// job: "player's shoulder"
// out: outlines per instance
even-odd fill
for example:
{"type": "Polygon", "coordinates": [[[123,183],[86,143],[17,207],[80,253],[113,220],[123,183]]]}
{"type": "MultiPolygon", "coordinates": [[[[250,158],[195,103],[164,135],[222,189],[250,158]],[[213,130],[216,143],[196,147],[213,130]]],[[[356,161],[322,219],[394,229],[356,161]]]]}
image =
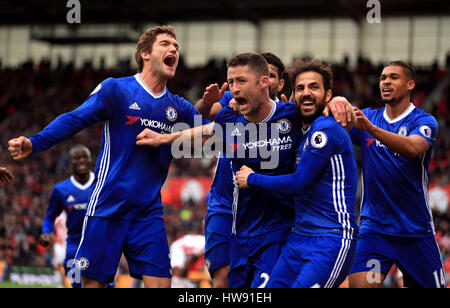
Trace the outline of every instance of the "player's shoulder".
{"type": "Polygon", "coordinates": [[[56,183],[54,186],[53,190],[56,191],[61,192],[61,193],[66,190],[72,185],[70,178],[67,178],[63,180],[56,183]]]}
{"type": "Polygon", "coordinates": [[[167,98],[173,102],[173,103],[184,107],[189,106],[193,106],[193,104],[183,97],[180,96],[172,93],[168,90],[167,91],[167,98]]]}
{"type": "Polygon", "coordinates": [[[224,106],[219,112],[216,116],[215,121],[220,123],[220,122],[224,123],[229,122],[234,122],[238,120],[241,116],[241,115],[237,113],[229,106],[224,106]]]}
{"type": "Polygon", "coordinates": [[[299,113],[294,103],[289,102],[285,103],[280,101],[275,103],[276,105],[276,109],[272,117],[271,118],[271,122],[276,121],[276,122],[284,120],[288,120],[294,125],[300,124],[301,122],[301,118],[299,113]]]}
{"type": "Polygon", "coordinates": [[[100,82],[90,95],[90,96],[97,93],[101,92],[103,94],[107,94],[114,93],[119,87],[128,88],[130,87],[130,83],[133,82],[134,77],[130,76],[128,77],[115,78],[111,77],[107,78],[100,82]]]}
{"type": "Polygon", "coordinates": [[[313,130],[335,129],[339,129],[344,128],[331,116],[327,116],[321,115],[312,123],[311,128],[313,130]]]}
{"type": "Polygon", "coordinates": [[[276,106],[277,110],[291,114],[295,114],[298,115],[299,113],[296,106],[294,102],[286,102],[278,101],[277,103],[276,101],[276,106]]]}
{"type": "Polygon", "coordinates": [[[311,133],[322,132],[327,135],[327,138],[329,139],[342,140],[343,136],[347,136],[347,133],[344,127],[333,118],[335,117],[321,115],[313,122],[310,129],[311,133]]]}
{"type": "Polygon", "coordinates": [[[438,125],[438,123],[435,117],[431,114],[422,109],[415,107],[412,113],[415,119],[420,120],[425,120],[436,126],[438,125]]]}
{"type": "Polygon", "coordinates": [[[369,107],[361,110],[361,111],[365,116],[369,118],[378,115],[382,116],[384,112],[385,108],[386,107],[369,107]]]}

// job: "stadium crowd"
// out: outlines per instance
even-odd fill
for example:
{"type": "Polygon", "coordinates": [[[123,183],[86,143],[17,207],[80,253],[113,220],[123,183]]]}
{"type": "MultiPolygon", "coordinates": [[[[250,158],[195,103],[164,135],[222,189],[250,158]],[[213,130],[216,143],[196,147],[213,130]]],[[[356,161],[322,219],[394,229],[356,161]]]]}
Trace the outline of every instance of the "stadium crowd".
{"type": "MultiPolygon", "coordinates": [[[[86,144],[97,157],[100,146],[101,126],[95,125],[79,133],[73,138],[44,153],[20,163],[13,162],[7,151],[7,140],[20,135],[31,136],[60,114],[76,108],[103,79],[131,75],[136,72],[129,61],[120,61],[115,69],[95,68],[87,61],[82,69],[75,69],[73,63],[63,63],[60,59],[53,63],[45,59],[37,63],[29,61],[14,69],[0,66],[0,165],[6,165],[15,175],[15,183],[10,186],[0,186],[0,260],[15,265],[38,266],[51,266],[51,250],[43,248],[37,242],[50,195],[54,185],[68,176],[67,151],[76,143],[86,144]]],[[[427,67],[416,67],[418,79],[413,101],[415,105],[433,114],[439,123],[439,131],[432,161],[430,165],[430,188],[440,187],[450,196],[449,181],[450,113],[448,109],[450,104],[450,82],[436,94],[436,86],[450,76],[450,60],[446,69],[435,64],[427,67]],[[435,100],[428,102],[432,94],[435,100]]],[[[380,105],[378,82],[382,66],[376,65],[361,57],[354,68],[349,66],[348,59],[333,65],[335,77],[334,94],[347,97],[351,103],[361,108],[380,105]]],[[[220,84],[226,80],[226,69],[224,60],[212,60],[203,67],[186,67],[181,58],[176,77],[167,84],[172,93],[185,97],[194,103],[201,96],[206,86],[216,82],[220,84]]],[[[181,208],[166,204],[165,217],[169,243],[188,233],[201,233],[206,203],[190,200],[181,208]]],[[[446,199],[433,207],[436,235],[441,251],[446,271],[450,276],[450,208],[446,199]]],[[[216,159],[181,159],[173,161],[169,176],[213,176],[216,159]]],[[[290,97],[290,89],[287,85],[283,91],[290,97]]]]}

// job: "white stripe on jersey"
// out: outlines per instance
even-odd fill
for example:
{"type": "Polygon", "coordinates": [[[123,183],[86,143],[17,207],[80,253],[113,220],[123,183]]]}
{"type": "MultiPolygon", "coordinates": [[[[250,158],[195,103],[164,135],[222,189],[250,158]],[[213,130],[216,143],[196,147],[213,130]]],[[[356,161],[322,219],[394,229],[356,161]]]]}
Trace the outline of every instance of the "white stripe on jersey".
{"type": "Polygon", "coordinates": [[[347,257],[348,252],[350,248],[354,230],[352,228],[350,222],[350,216],[347,210],[347,207],[345,199],[345,171],[342,158],[342,155],[335,155],[330,158],[332,168],[333,176],[332,192],[334,207],[337,213],[339,222],[342,226],[343,230],[342,244],[332,271],[328,280],[324,287],[329,288],[333,287],[334,284],[339,276],[347,257]]]}
{"type": "MultiPolygon", "coordinates": [[[[232,232],[232,234],[236,235],[236,225],[237,213],[237,209],[239,194],[239,188],[237,184],[236,185],[235,175],[233,172],[233,181],[234,185],[233,196],[232,215],[233,215],[232,232]]],[[[233,171],[232,162],[232,161],[230,161],[231,168],[233,171]]]]}
{"type": "Polygon", "coordinates": [[[333,198],[334,207],[337,214],[339,223],[342,225],[343,233],[343,237],[347,239],[353,239],[353,235],[354,231],[350,223],[350,215],[348,212],[346,203],[345,198],[345,170],[343,164],[342,155],[335,155],[330,158],[332,168],[333,176],[332,192],[333,198]]]}
{"type": "Polygon", "coordinates": [[[433,216],[429,199],[429,195],[428,186],[429,183],[428,178],[427,171],[424,165],[424,161],[426,157],[426,153],[423,153],[421,159],[422,179],[422,187],[424,195],[424,198],[427,209],[430,216],[430,225],[434,235],[435,233],[435,229],[433,220],[433,216]]]}
{"type": "Polygon", "coordinates": [[[98,199],[99,194],[105,182],[109,167],[110,159],[110,140],[109,125],[109,121],[107,121],[104,126],[105,138],[105,142],[103,154],[100,165],[99,170],[98,177],[98,181],[90,198],[86,215],[91,216],[95,213],[95,209],[98,199]]]}

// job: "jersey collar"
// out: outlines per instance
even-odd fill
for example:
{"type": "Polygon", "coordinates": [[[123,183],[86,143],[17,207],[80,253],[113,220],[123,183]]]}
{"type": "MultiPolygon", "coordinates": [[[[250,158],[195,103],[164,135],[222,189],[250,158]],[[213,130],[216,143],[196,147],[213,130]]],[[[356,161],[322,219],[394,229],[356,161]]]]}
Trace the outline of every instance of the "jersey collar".
{"type": "Polygon", "coordinates": [[[401,115],[394,119],[390,119],[389,115],[387,114],[386,107],[385,108],[383,114],[384,119],[390,124],[395,123],[401,120],[410,114],[415,108],[415,107],[411,102],[409,106],[401,115]]]}
{"type": "Polygon", "coordinates": [[[263,123],[267,122],[271,119],[274,114],[275,113],[277,104],[271,99],[270,100],[272,103],[272,109],[269,115],[262,121],[260,122],[263,123]]]}
{"type": "Polygon", "coordinates": [[[140,73],[138,73],[134,75],[134,76],[136,80],[147,93],[151,95],[155,99],[163,97],[166,94],[167,88],[164,88],[164,90],[157,94],[154,93],[141,78],[139,74],[140,73]]]}
{"type": "Polygon", "coordinates": [[[79,189],[81,190],[85,190],[93,183],[95,176],[93,172],[90,172],[90,177],[88,181],[84,184],[79,183],[72,174],[72,176],[70,176],[70,179],[73,185],[79,189]]]}

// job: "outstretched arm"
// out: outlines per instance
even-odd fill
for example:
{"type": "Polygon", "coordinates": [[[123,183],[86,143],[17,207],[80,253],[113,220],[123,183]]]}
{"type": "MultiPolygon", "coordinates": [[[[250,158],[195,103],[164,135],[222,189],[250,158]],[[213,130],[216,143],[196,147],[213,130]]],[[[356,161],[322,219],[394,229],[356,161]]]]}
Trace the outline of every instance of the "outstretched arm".
{"type": "Polygon", "coordinates": [[[172,144],[175,140],[180,139],[177,141],[183,142],[193,140],[197,138],[202,138],[202,142],[213,135],[213,128],[214,122],[206,125],[195,127],[190,129],[172,133],[170,134],[163,134],[157,133],[149,129],[145,129],[137,136],[137,140],[136,144],[140,146],[146,146],[157,147],[161,145],[165,145],[172,144]]]}
{"type": "Polygon", "coordinates": [[[295,173],[285,175],[271,176],[254,173],[252,169],[244,166],[236,173],[236,183],[240,188],[257,187],[265,190],[269,192],[297,195],[302,195],[306,193],[311,185],[327,165],[329,160],[319,155],[314,154],[310,152],[304,152],[295,173]]]}
{"type": "Polygon", "coordinates": [[[29,138],[23,136],[19,136],[21,137],[14,138],[8,141],[8,149],[12,158],[17,161],[23,160],[24,159],[32,154],[32,148],[33,150],[32,144],[29,138]]]}
{"type": "Polygon", "coordinates": [[[113,102],[113,91],[114,85],[110,79],[100,84],[91,94],[81,106],[69,112],[60,115],[49,124],[40,132],[29,138],[23,136],[9,140],[8,147],[11,155],[14,160],[22,160],[34,153],[37,153],[48,149],[62,141],[74,135],[86,127],[96,122],[103,121],[109,117],[114,107],[113,102]]]}

